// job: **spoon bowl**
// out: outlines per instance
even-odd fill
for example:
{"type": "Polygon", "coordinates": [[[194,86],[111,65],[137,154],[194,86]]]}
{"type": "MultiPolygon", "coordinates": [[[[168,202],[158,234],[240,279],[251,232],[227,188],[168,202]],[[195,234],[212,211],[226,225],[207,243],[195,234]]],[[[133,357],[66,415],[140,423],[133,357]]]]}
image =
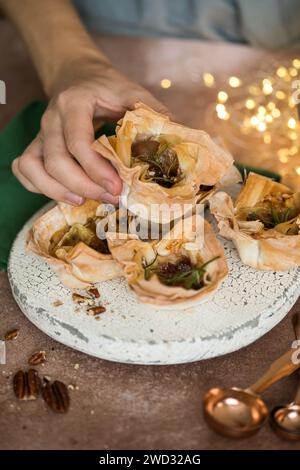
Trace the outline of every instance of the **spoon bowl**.
{"type": "Polygon", "coordinates": [[[212,388],[204,397],[204,416],[211,427],[218,433],[226,436],[239,438],[243,437],[247,437],[257,432],[259,428],[263,426],[268,418],[268,409],[265,403],[260,397],[249,391],[236,388],[223,389],[221,388],[212,388]]]}
{"type": "Polygon", "coordinates": [[[203,399],[204,409],[204,415],[209,425],[216,431],[221,434],[232,437],[245,437],[255,433],[264,425],[269,415],[269,411],[265,403],[259,396],[273,384],[282,378],[289,375],[300,367],[300,363],[296,363],[293,360],[294,349],[290,349],[273,362],[265,373],[252,385],[246,389],[232,388],[225,389],[219,388],[214,388],[209,390],[203,399]]]}
{"type": "Polygon", "coordinates": [[[282,405],[275,407],[272,411],[270,415],[270,422],[274,430],[279,436],[289,440],[300,440],[300,406],[293,403],[289,405],[282,405]]]}
{"type": "MultiPolygon", "coordinates": [[[[270,423],[273,429],[277,434],[279,436],[285,439],[292,440],[300,440],[300,385],[298,385],[298,389],[295,397],[293,402],[289,404],[276,406],[270,413],[270,423]]],[[[296,338],[298,340],[300,340],[300,312],[297,312],[294,316],[292,320],[296,338]]]]}

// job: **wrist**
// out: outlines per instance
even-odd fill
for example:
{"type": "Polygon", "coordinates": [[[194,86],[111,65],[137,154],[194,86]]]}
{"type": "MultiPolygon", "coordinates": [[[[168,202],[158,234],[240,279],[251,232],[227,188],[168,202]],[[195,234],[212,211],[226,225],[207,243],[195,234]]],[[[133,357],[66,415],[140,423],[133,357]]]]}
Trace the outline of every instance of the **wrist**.
{"type": "Polygon", "coordinates": [[[88,78],[95,73],[99,74],[103,73],[112,67],[112,66],[109,60],[95,48],[95,49],[80,51],[75,55],[67,55],[67,57],[61,59],[52,69],[51,73],[45,76],[43,81],[46,94],[51,97],[59,91],[83,79],[88,78]]]}

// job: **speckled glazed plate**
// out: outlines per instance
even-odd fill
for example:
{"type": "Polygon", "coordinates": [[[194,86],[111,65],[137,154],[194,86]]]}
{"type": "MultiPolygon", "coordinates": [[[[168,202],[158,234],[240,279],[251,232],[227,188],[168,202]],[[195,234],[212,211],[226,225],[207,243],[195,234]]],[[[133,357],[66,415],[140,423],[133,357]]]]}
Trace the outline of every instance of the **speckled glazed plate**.
{"type": "Polygon", "coordinates": [[[13,294],[20,308],[32,323],[51,337],[64,344],[88,354],[112,361],[139,364],[166,364],[185,363],[222,355],[239,349],[253,342],[270,330],[286,315],[299,296],[300,290],[300,270],[294,270],[287,273],[278,273],[266,271],[258,271],[242,265],[231,242],[224,242],[230,270],[229,276],[216,293],[200,306],[182,309],[163,310],[139,303],[123,279],[104,282],[98,285],[106,312],[101,314],[99,322],[89,316],[82,310],[76,312],[71,296],[71,291],[63,286],[47,264],[39,257],[25,253],[25,242],[27,233],[34,219],[41,214],[41,210],[35,217],[28,221],[15,240],[11,253],[8,272],[13,294]],[[62,301],[60,306],[54,306],[58,301],[62,301]]]}

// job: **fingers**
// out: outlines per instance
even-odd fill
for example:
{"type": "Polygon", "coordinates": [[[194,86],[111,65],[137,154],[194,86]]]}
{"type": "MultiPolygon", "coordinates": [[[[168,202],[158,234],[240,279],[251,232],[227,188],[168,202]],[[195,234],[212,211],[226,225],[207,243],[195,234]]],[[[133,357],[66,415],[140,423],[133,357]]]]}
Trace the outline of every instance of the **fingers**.
{"type": "MultiPolygon", "coordinates": [[[[66,202],[73,205],[81,205],[84,201],[84,197],[79,193],[73,191],[73,189],[60,182],[56,178],[51,176],[46,170],[42,156],[43,144],[39,136],[38,136],[25,151],[22,156],[14,160],[12,164],[12,170],[14,174],[25,187],[27,189],[32,192],[42,193],[54,200],[66,202]]],[[[103,189],[96,187],[96,191],[100,200],[114,204],[118,203],[117,202],[116,198],[105,192],[103,189]]],[[[62,166],[62,173],[63,175],[66,169],[62,166]]],[[[88,178],[84,174],[84,178],[88,178]]]]}
{"type": "Polygon", "coordinates": [[[44,139],[43,146],[44,162],[45,168],[48,174],[67,188],[72,192],[86,198],[98,200],[101,200],[106,190],[101,187],[92,181],[76,161],[67,150],[60,122],[56,119],[48,126],[46,135],[44,139]]]}
{"type": "Polygon", "coordinates": [[[94,138],[94,131],[92,121],[94,112],[93,107],[86,103],[78,102],[77,103],[68,105],[62,115],[62,121],[64,136],[67,148],[71,155],[75,157],[91,180],[104,188],[108,192],[115,196],[121,193],[122,187],[122,183],[120,178],[111,164],[91,148],[94,138]]]}
{"type": "Polygon", "coordinates": [[[19,157],[12,161],[12,171],[13,173],[20,182],[28,191],[36,193],[40,193],[40,191],[24,176],[22,174],[19,168],[20,157],[19,157]]]}
{"type": "Polygon", "coordinates": [[[74,205],[81,205],[85,200],[80,196],[71,192],[61,184],[48,175],[44,167],[42,157],[41,159],[42,147],[41,139],[37,137],[24,152],[24,154],[13,162],[12,169],[15,175],[26,188],[31,191],[43,193],[50,198],[53,199],[70,203],[74,205]]]}
{"type": "Polygon", "coordinates": [[[94,139],[93,118],[101,116],[119,116],[129,108],[133,109],[136,102],[141,101],[157,111],[169,115],[168,109],[146,90],[130,82],[124,84],[124,80],[107,80],[108,84],[102,78],[99,83],[95,79],[94,88],[89,84],[85,87],[71,87],[52,100],[42,119],[40,134],[25,151],[23,155],[14,161],[12,167],[14,174],[29,191],[43,193],[53,199],[77,205],[82,204],[85,198],[93,199],[116,204],[122,189],[122,182],[116,171],[108,161],[92,149],[94,139]]]}

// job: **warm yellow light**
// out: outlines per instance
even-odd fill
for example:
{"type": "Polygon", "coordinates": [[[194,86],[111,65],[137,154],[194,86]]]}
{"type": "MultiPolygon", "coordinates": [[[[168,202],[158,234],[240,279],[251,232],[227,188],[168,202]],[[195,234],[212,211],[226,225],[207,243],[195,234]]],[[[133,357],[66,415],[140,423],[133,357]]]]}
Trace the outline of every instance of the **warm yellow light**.
{"type": "Polygon", "coordinates": [[[288,72],[286,68],[287,67],[282,66],[278,68],[276,72],[278,77],[283,78],[287,76],[288,72]]]}
{"type": "Polygon", "coordinates": [[[278,100],[282,100],[285,99],[286,95],[282,90],[277,90],[279,91],[276,91],[275,95],[278,100]]]}
{"type": "Polygon", "coordinates": [[[266,132],[263,136],[264,143],[269,144],[270,144],[272,140],[271,135],[272,134],[267,133],[266,132]]]}
{"type": "Polygon", "coordinates": [[[292,145],[294,146],[290,147],[289,151],[290,155],[295,155],[297,154],[299,150],[297,146],[296,145],[292,145]]]}
{"type": "Polygon", "coordinates": [[[265,121],[268,123],[271,123],[273,120],[273,118],[271,114],[267,114],[265,117],[265,121]]]}
{"type": "Polygon", "coordinates": [[[265,85],[272,85],[272,80],[269,78],[265,78],[262,80],[262,84],[265,85]]]}
{"type": "Polygon", "coordinates": [[[273,109],[271,113],[274,118],[279,118],[281,114],[280,110],[278,108],[274,108],[276,109],[273,109]]]}
{"type": "Polygon", "coordinates": [[[288,161],[288,157],[286,156],[282,156],[284,155],[280,156],[279,157],[280,162],[285,163],[289,162],[288,161]]]}
{"type": "Polygon", "coordinates": [[[290,108],[294,108],[296,104],[292,96],[290,96],[289,99],[288,103],[290,108]]]}
{"type": "Polygon", "coordinates": [[[221,111],[217,113],[218,118],[222,120],[228,120],[230,117],[229,113],[225,110],[223,111],[221,111]]]}
{"type": "Polygon", "coordinates": [[[298,136],[299,137],[297,132],[290,130],[288,132],[288,137],[291,138],[289,139],[294,141],[298,140],[298,136]]]}
{"type": "Polygon", "coordinates": [[[277,151],[279,152],[277,152],[280,157],[283,156],[287,157],[289,153],[289,149],[288,149],[285,147],[282,148],[277,151]]]}
{"type": "Polygon", "coordinates": [[[215,78],[214,77],[211,73],[205,72],[202,76],[204,84],[208,87],[210,87],[214,86],[215,82],[215,78]]]}
{"type": "Polygon", "coordinates": [[[262,122],[260,122],[257,126],[257,130],[260,132],[264,132],[266,129],[267,128],[266,123],[262,122]]]}
{"type": "Polygon", "coordinates": [[[291,118],[289,119],[287,124],[290,129],[295,129],[297,125],[297,123],[295,119],[293,118],[291,118]]]}
{"type": "Polygon", "coordinates": [[[289,154],[289,149],[287,148],[283,148],[279,149],[277,153],[279,157],[280,161],[284,161],[282,160],[286,159],[286,162],[289,154]]]}
{"type": "Polygon", "coordinates": [[[226,108],[224,104],[220,104],[220,103],[216,105],[216,111],[218,112],[222,112],[226,110],[226,108]]]}
{"type": "Polygon", "coordinates": [[[296,77],[298,74],[298,70],[296,68],[292,67],[291,66],[288,70],[289,73],[291,77],[296,77]]]}
{"type": "Polygon", "coordinates": [[[250,110],[254,109],[255,107],[255,101],[252,99],[247,99],[245,103],[245,107],[250,110]]]}
{"type": "Polygon", "coordinates": [[[166,89],[171,87],[172,83],[170,79],[165,78],[161,80],[160,84],[162,88],[166,89]]]}
{"type": "Polygon", "coordinates": [[[224,91],[219,91],[218,96],[218,101],[221,103],[226,103],[226,102],[228,99],[228,94],[224,91]]]}
{"type": "Polygon", "coordinates": [[[257,116],[252,116],[250,120],[250,124],[254,127],[256,127],[259,123],[259,118],[258,120],[257,116]]]}
{"type": "Polygon", "coordinates": [[[271,101],[271,102],[268,103],[267,106],[268,109],[271,110],[275,109],[276,107],[275,103],[271,101]]]}
{"type": "Polygon", "coordinates": [[[296,169],[295,170],[298,175],[300,175],[300,167],[299,166],[294,168],[296,169]]]}
{"type": "Polygon", "coordinates": [[[273,92],[273,88],[272,83],[268,80],[264,80],[263,87],[263,93],[266,95],[268,95],[272,93],[273,92]]]}
{"type": "Polygon", "coordinates": [[[293,66],[298,69],[300,68],[300,59],[296,58],[292,61],[293,66]]]}
{"type": "Polygon", "coordinates": [[[238,77],[234,76],[231,76],[228,81],[230,86],[233,88],[236,88],[240,86],[241,85],[241,81],[238,77]]]}
{"type": "Polygon", "coordinates": [[[218,118],[224,120],[228,120],[230,116],[226,109],[226,108],[223,103],[222,105],[220,103],[216,105],[216,109],[218,118]]]}
{"type": "Polygon", "coordinates": [[[266,108],[263,106],[259,106],[258,109],[258,114],[263,115],[267,114],[266,113],[266,108]]]}

